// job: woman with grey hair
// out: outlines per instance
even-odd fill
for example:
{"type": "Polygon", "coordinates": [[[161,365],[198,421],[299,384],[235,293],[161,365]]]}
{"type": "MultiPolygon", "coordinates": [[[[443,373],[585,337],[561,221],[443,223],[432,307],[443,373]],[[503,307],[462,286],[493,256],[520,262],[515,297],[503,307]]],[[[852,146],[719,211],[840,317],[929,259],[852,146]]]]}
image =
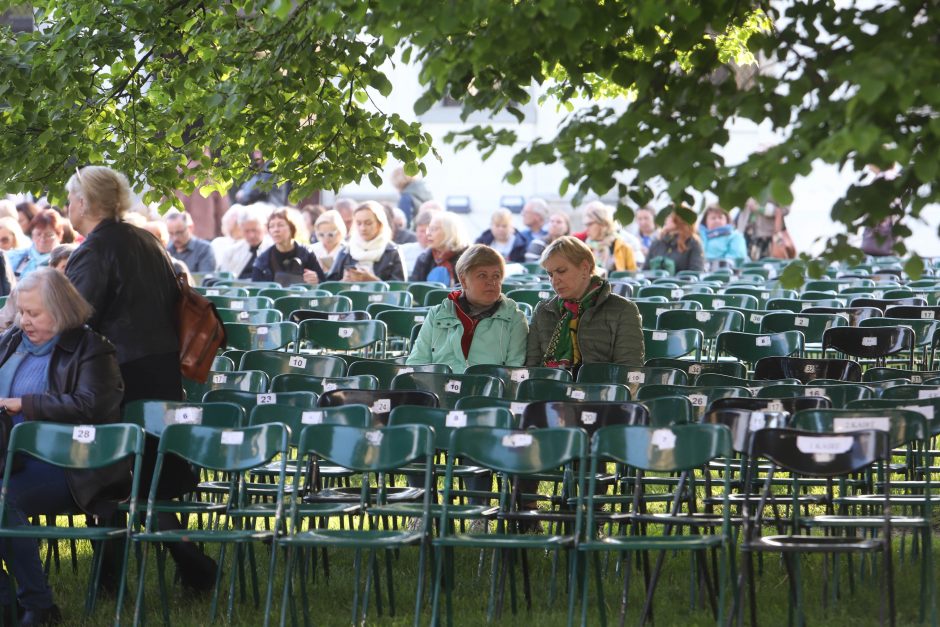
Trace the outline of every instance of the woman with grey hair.
{"type": "Polygon", "coordinates": [[[409,280],[413,282],[418,281],[438,281],[447,286],[453,286],[458,282],[455,268],[461,256],[468,246],[465,226],[457,215],[447,212],[439,212],[433,214],[428,225],[427,232],[428,249],[421,254],[416,261],[409,280]]]}
{"type": "Polygon", "coordinates": [[[446,363],[454,373],[463,373],[471,364],[494,364],[508,366],[520,366],[524,364],[528,326],[524,315],[513,300],[506,298],[501,291],[506,263],[500,254],[488,246],[477,244],[466,249],[454,268],[462,288],[451,293],[443,302],[429,310],[406,364],[446,363]]]}
{"type": "MultiPolygon", "coordinates": [[[[14,326],[0,337],[0,410],[11,415],[13,424],[36,420],[87,425],[113,423],[121,421],[122,381],[114,346],[83,323],[92,315],[92,309],[63,274],[51,268],[38,268],[21,280],[10,297],[16,312],[14,326]]],[[[24,455],[22,468],[6,479],[8,525],[27,526],[32,515],[66,513],[79,509],[90,516],[107,517],[116,511],[117,502],[127,497],[130,485],[130,466],[124,463],[93,470],[67,470],[24,455]]],[[[24,612],[21,625],[54,624],[62,620],[44,573],[37,540],[33,538],[17,538],[0,543],[0,557],[18,584],[17,600],[24,612]]],[[[0,577],[0,592],[5,600],[13,598],[8,577],[0,577]]]]}

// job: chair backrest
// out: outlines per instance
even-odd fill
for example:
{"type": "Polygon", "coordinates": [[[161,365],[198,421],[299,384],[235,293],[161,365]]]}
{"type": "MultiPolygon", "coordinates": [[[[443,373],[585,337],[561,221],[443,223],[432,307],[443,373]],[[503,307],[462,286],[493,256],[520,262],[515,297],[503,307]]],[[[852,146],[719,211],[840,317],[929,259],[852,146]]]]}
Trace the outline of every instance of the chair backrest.
{"type": "Polygon", "coordinates": [[[348,372],[349,376],[369,375],[377,377],[379,388],[391,388],[392,380],[399,374],[413,372],[431,372],[443,374],[448,374],[452,371],[449,366],[445,364],[408,365],[389,362],[370,360],[356,360],[349,365],[348,372]]]}
{"type": "Polygon", "coordinates": [[[895,447],[917,441],[924,441],[929,433],[925,418],[920,412],[910,410],[878,408],[880,409],[816,409],[797,412],[792,418],[790,426],[795,429],[818,432],[842,433],[869,430],[883,431],[890,434],[891,447],[895,447]]]}
{"type": "Polygon", "coordinates": [[[719,335],[717,341],[717,348],[718,354],[727,354],[748,363],[755,363],[762,358],[770,356],[788,356],[804,349],[804,335],[799,331],[786,331],[781,333],[752,334],[737,332],[726,332],[719,335]]]}
{"type": "Polygon", "coordinates": [[[521,425],[522,429],[568,427],[581,428],[590,434],[605,426],[618,424],[625,425],[649,425],[649,409],[640,403],[632,402],[593,402],[559,401],[536,401],[528,404],[523,412],[521,425]]]}
{"type": "Polygon", "coordinates": [[[371,320],[371,315],[366,311],[357,311],[338,312],[334,313],[304,309],[300,309],[290,312],[289,320],[299,325],[306,320],[327,320],[337,322],[353,322],[371,320]]]}
{"type": "Polygon", "coordinates": [[[351,300],[343,296],[313,296],[301,294],[278,297],[274,302],[274,308],[278,310],[283,314],[284,318],[288,318],[293,311],[300,310],[311,310],[329,313],[347,312],[353,309],[351,300]]]}
{"type": "Polygon", "coordinates": [[[245,422],[246,413],[241,405],[229,402],[188,402],[153,400],[136,400],[127,404],[123,411],[123,422],[139,425],[150,435],[160,437],[167,426],[173,424],[198,424],[215,427],[234,428],[242,426],[245,422]]]}
{"type": "Polygon", "coordinates": [[[777,412],[785,412],[790,415],[804,409],[828,408],[832,406],[831,400],[827,397],[794,396],[794,397],[755,398],[741,397],[728,397],[716,399],[710,403],[709,408],[713,411],[728,409],[738,409],[750,411],[777,412]]]}
{"type": "Polygon", "coordinates": [[[766,458],[785,470],[809,476],[831,477],[865,470],[876,461],[887,458],[890,454],[890,438],[886,432],[873,430],[857,431],[835,435],[831,433],[817,433],[787,429],[771,429],[754,431],[748,452],[751,458],[766,458]]]}
{"type": "Polygon", "coordinates": [[[859,297],[851,300],[849,304],[853,307],[874,307],[884,312],[888,307],[897,306],[918,306],[920,307],[928,305],[926,299],[918,297],[913,297],[889,299],[884,299],[859,297]]]}
{"type": "Polygon", "coordinates": [[[464,396],[485,396],[502,397],[504,393],[504,388],[501,380],[487,375],[465,374],[443,374],[424,372],[411,372],[397,375],[392,381],[391,390],[422,390],[433,393],[438,397],[441,407],[452,409],[456,406],[457,400],[464,396]]]}
{"type": "Polygon", "coordinates": [[[597,461],[615,461],[641,470],[659,472],[676,472],[701,467],[716,457],[729,457],[732,453],[731,432],[727,426],[718,424],[688,424],[665,427],[631,426],[609,426],[597,431],[592,439],[591,454],[597,461]]]}
{"type": "Polygon", "coordinates": [[[738,307],[752,309],[757,309],[760,305],[759,300],[754,296],[747,294],[726,294],[687,294],[681,297],[682,300],[689,300],[697,302],[706,310],[716,310],[725,307],[738,307]]]}
{"type": "Polygon", "coordinates": [[[848,383],[844,384],[820,384],[816,383],[809,385],[797,385],[787,384],[767,386],[758,391],[758,398],[772,398],[794,396],[824,396],[830,399],[833,407],[840,408],[850,401],[875,397],[874,392],[871,388],[861,384],[848,383]]]}
{"type": "Polygon", "coordinates": [[[298,327],[296,323],[290,321],[265,324],[224,323],[228,347],[247,351],[264,349],[271,350],[285,347],[289,344],[296,342],[298,335],[298,327]]]}
{"type": "Polygon", "coordinates": [[[619,402],[631,400],[629,388],[621,384],[584,384],[545,379],[529,379],[519,384],[516,399],[522,401],[552,400],[559,401],[596,401],[619,402]]]}
{"type": "Polygon", "coordinates": [[[743,331],[745,321],[742,312],[730,309],[725,310],[672,310],[664,312],[657,317],[657,329],[674,330],[693,328],[699,329],[704,333],[706,338],[716,336],[723,331],[743,331]]]}
{"type": "Polygon", "coordinates": [[[338,293],[339,296],[344,296],[350,299],[354,310],[364,310],[371,304],[381,303],[407,307],[413,306],[413,298],[409,291],[385,291],[369,292],[363,291],[343,290],[338,293]]]}
{"type": "Polygon", "coordinates": [[[481,427],[469,427],[452,432],[450,450],[453,457],[465,457],[482,466],[511,475],[524,475],[547,471],[584,458],[586,447],[586,436],[583,430],[575,428],[553,428],[529,430],[517,430],[481,427]]]}
{"type": "Polygon", "coordinates": [[[868,382],[881,381],[893,379],[902,379],[913,384],[920,384],[933,377],[940,376],[940,371],[936,370],[931,371],[927,371],[893,368],[869,368],[862,374],[862,380],[868,382]]]}
{"type": "MultiPolygon", "coordinates": [[[[5,474],[11,470],[13,453],[27,454],[52,465],[72,469],[93,469],[113,464],[132,455],[137,456],[142,455],[144,444],[144,430],[136,424],[77,425],[38,421],[26,421],[13,426],[8,443],[5,474]]],[[[4,489],[4,498],[8,490],[4,489]]]]}
{"type": "Polygon", "coordinates": [[[413,330],[416,325],[422,325],[425,321],[429,310],[425,308],[410,308],[408,309],[386,310],[378,313],[376,319],[385,323],[390,337],[395,337],[409,339],[413,330]]]}
{"type": "Polygon", "coordinates": [[[506,297],[516,302],[523,302],[535,307],[541,302],[550,299],[555,293],[550,289],[533,289],[523,288],[521,289],[513,289],[506,293],[506,297]]]}
{"type": "Polygon", "coordinates": [[[383,292],[389,290],[389,284],[380,281],[372,282],[354,282],[332,281],[326,281],[319,284],[319,288],[330,292],[334,294],[338,294],[342,291],[383,292]]]}
{"type": "Polygon", "coordinates": [[[697,302],[693,301],[675,301],[667,302],[665,297],[656,297],[658,300],[643,301],[635,298],[632,302],[636,305],[640,314],[642,327],[649,329],[655,329],[657,324],[658,315],[667,311],[679,309],[680,310],[698,310],[702,309],[701,305],[697,302]]]}
{"type": "Polygon", "coordinates": [[[492,427],[510,429],[515,426],[515,420],[509,410],[495,407],[485,408],[453,410],[442,408],[437,408],[414,406],[400,406],[393,409],[389,417],[389,426],[395,426],[405,424],[423,424],[434,429],[435,449],[446,450],[449,445],[452,431],[456,429],[468,427],[492,427]]]}
{"type": "Polygon", "coordinates": [[[884,313],[886,317],[906,319],[940,320],[940,306],[912,306],[896,305],[887,307],[884,313]]]}
{"type": "Polygon", "coordinates": [[[217,355],[214,359],[210,370],[220,372],[230,372],[236,370],[236,365],[232,359],[223,355],[217,355]]]}
{"type": "Polygon", "coordinates": [[[709,362],[674,359],[655,358],[646,360],[645,367],[657,367],[674,368],[686,372],[689,382],[694,382],[695,377],[705,373],[714,372],[743,378],[747,376],[747,368],[743,363],[735,361],[709,362]]]}
{"type": "Polygon", "coordinates": [[[800,331],[804,336],[806,343],[821,343],[824,331],[831,327],[847,325],[847,321],[841,316],[837,314],[814,314],[802,312],[798,313],[780,311],[767,313],[763,318],[761,324],[761,333],[767,334],[788,331],[800,331]]]}
{"type": "Polygon", "coordinates": [[[199,402],[207,391],[215,389],[237,389],[259,393],[268,390],[269,378],[265,372],[257,370],[222,372],[210,371],[206,383],[200,383],[184,378],[183,383],[187,400],[199,402]]]}
{"type": "Polygon", "coordinates": [[[215,305],[222,308],[239,310],[274,309],[274,302],[272,298],[254,296],[244,297],[232,297],[207,295],[206,298],[215,305]]]}
{"type": "Polygon", "coordinates": [[[435,394],[421,390],[392,390],[388,389],[368,390],[347,390],[339,389],[323,393],[318,402],[320,407],[334,407],[352,404],[360,404],[365,405],[371,409],[373,416],[373,424],[377,426],[386,425],[392,408],[402,405],[414,405],[432,407],[439,407],[439,400],[435,394]]]}
{"type": "Polygon", "coordinates": [[[683,424],[691,422],[696,418],[696,411],[688,397],[675,395],[671,396],[664,396],[636,401],[648,409],[649,417],[649,426],[659,426],[675,424],[683,424]]]}
{"type": "Polygon", "coordinates": [[[242,355],[239,366],[239,370],[262,370],[271,378],[283,374],[300,374],[321,377],[338,377],[343,376],[345,369],[345,362],[340,358],[327,355],[301,355],[269,350],[251,350],[242,355]]]}
{"type": "Polygon", "coordinates": [[[913,369],[913,350],[915,342],[914,331],[908,326],[896,326],[894,327],[877,327],[873,328],[847,327],[831,328],[824,333],[822,348],[824,352],[831,349],[851,356],[869,359],[882,360],[889,355],[893,355],[904,351],[908,352],[909,367],[913,369]]]}
{"type": "Polygon", "coordinates": [[[441,304],[449,295],[453,290],[446,288],[442,288],[438,289],[431,289],[425,292],[423,304],[425,306],[435,306],[441,304]]]}
{"type": "Polygon", "coordinates": [[[370,320],[356,321],[306,320],[300,324],[298,339],[299,343],[308,342],[318,349],[349,351],[367,348],[380,348],[385,343],[387,335],[387,328],[383,322],[370,320]]]}
{"type": "Polygon", "coordinates": [[[260,325],[277,323],[282,321],[284,317],[281,312],[275,309],[241,310],[221,308],[215,309],[223,323],[244,323],[260,325]]]}
{"type": "Polygon", "coordinates": [[[771,385],[787,383],[797,384],[801,382],[796,379],[789,378],[774,380],[759,380],[735,377],[718,373],[705,373],[698,376],[695,381],[695,386],[703,387],[714,386],[735,386],[748,388],[753,393],[763,387],[771,385]]]}
{"type": "Polygon", "coordinates": [[[914,333],[914,340],[915,346],[921,347],[926,346],[934,346],[938,337],[938,331],[940,331],[940,321],[928,319],[914,319],[892,318],[885,317],[881,318],[872,318],[862,321],[859,326],[864,328],[877,327],[889,327],[906,326],[911,328],[914,333]]]}
{"type": "Polygon", "coordinates": [[[394,470],[416,460],[434,454],[433,430],[422,424],[409,424],[379,429],[330,424],[318,424],[305,427],[301,435],[298,454],[305,457],[310,455],[358,472],[385,472],[394,470]]]}
{"type": "Polygon", "coordinates": [[[203,403],[217,402],[234,403],[244,408],[246,415],[250,414],[251,410],[257,405],[272,404],[298,407],[309,409],[317,407],[318,395],[310,391],[298,391],[274,393],[270,392],[257,393],[226,389],[208,391],[203,398],[203,403]]]}
{"type": "Polygon", "coordinates": [[[276,393],[303,392],[311,392],[319,395],[332,390],[341,389],[379,389],[378,379],[371,375],[357,375],[341,377],[319,377],[302,374],[283,374],[273,377],[269,392],[276,393]]]}
{"type": "Polygon", "coordinates": [[[466,369],[465,374],[476,374],[492,376],[501,380],[504,386],[504,398],[512,399],[516,398],[518,387],[521,382],[531,378],[540,379],[552,379],[560,381],[571,382],[571,373],[566,369],[540,366],[524,367],[526,366],[517,367],[488,364],[473,364],[466,369]]]}
{"type": "Polygon", "coordinates": [[[848,326],[857,326],[863,320],[873,317],[879,317],[883,315],[882,310],[872,307],[827,307],[814,306],[802,309],[802,313],[810,314],[812,313],[833,314],[842,316],[848,322],[848,326]]]}
{"type": "MultiPolygon", "coordinates": [[[[168,425],[160,439],[158,453],[163,454],[174,454],[199,467],[224,472],[240,472],[252,469],[270,461],[276,456],[286,454],[289,439],[287,426],[277,423],[233,429],[218,428],[200,425],[182,424],[168,425]]],[[[151,497],[155,494],[158,482],[155,478],[152,486],[151,497]]],[[[154,477],[159,477],[160,463],[159,458],[154,477]]]]}
{"type": "Polygon", "coordinates": [[[861,381],[862,375],[861,366],[855,361],[843,359],[811,359],[773,356],[760,359],[755,365],[754,374],[754,379],[773,379],[796,378],[802,383],[806,384],[816,379],[834,379],[857,382],[861,381]]]}
{"type": "Polygon", "coordinates": [[[922,384],[916,385],[912,384],[910,385],[902,385],[896,386],[886,389],[882,392],[882,398],[891,399],[927,399],[940,397],[940,385],[932,385],[922,384]]]}
{"type": "Polygon", "coordinates": [[[731,430],[732,440],[732,446],[735,452],[743,454],[747,452],[750,435],[753,431],[765,428],[782,428],[787,427],[790,420],[790,414],[785,411],[770,412],[763,409],[725,408],[712,408],[701,417],[701,424],[719,424],[727,426],[731,430]]]}
{"type": "Polygon", "coordinates": [[[280,405],[258,405],[252,409],[248,422],[250,426],[273,423],[283,423],[290,429],[290,444],[295,447],[299,445],[300,436],[304,428],[309,425],[322,424],[331,424],[352,426],[366,428],[372,426],[372,417],[370,409],[363,405],[347,405],[342,407],[309,409],[280,405]]]}
{"type": "Polygon", "coordinates": [[[665,330],[657,330],[643,329],[645,354],[648,359],[664,358],[669,359],[674,359],[694,353],[695,359],[700,359],[705,336],[699,329],[665,330]]]}

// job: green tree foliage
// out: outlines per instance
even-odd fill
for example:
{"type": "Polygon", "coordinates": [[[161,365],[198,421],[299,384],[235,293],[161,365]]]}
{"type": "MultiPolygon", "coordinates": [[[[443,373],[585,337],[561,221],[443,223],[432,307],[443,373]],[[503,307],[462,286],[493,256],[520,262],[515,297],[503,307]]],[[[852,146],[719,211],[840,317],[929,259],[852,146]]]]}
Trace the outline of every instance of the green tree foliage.
{"type": "MultiPolygon", "coordinates": [[[[916,218],[927,204],[937,202],[940,83],[940,5],[937,0],[897,0],[893,2],[741,2],[737,0],[371,0],[176,2],[50,0],[35,3],[43,31],[21,38],[0,34],[0,97],[9,107],[0,112],[0,175],[25,189],[62,179],[63,165],[106,160],[163,190],[177,185],[178,169],[208,145],[214,156],[202,158],[201,178],[226,186],[247,167],[249,149],[258,148],[302,189],[333,188],[368,174],[375,180],[388,153],[414,171],[430,149],[430,138],[415,124],[366,106],[368,86],[385,95],[393,88],[381,69],[399,51],[404,62],[419,62],[423,93],[414,94],[418,114],[447,95],[462,101],[464,114],[506,110],[520,117],[535,84],[547,101],[568,107],[573,97],[607,98],[571,112],[553,136],[521,145],[505,178],[518,182],[526,165],[561,162],[567,172],[559,191],[618,193],[621,219],[630,219],[632,210],[663,194],[673,201],[692,201],[690,190],[715,193],[726,207],[741,206],[748,196],[789,203],[791,183],[819,161],[855,169],[859,178],[832,210],[832,217],[852,230],[902,210],[916,218]],[[772,126],[784,141],[740,163],[728,163],[723,155],[729,124],[742,119],[772,126]],[[899,163],[900,175],[893,179],[864,177],[866,163],[885,169],[899,163]]],[[[513,130],[483,124],[454,134],[450,139],[490,154],[496,146],[520,145],[513,130]]],[[[831,256],[847,259],[854,252],[841,235],[830,242],[831,256]]]]}
{"type": "Polygon", "coordinates": [[[151,186],[147,199],[157,199],[172,189],[210,182],[225,190],[248,169],[251,150],[259,150],[274,163],[274,171],[295,182],[298,198],[308,190],[336,187],[370,173],[375,183],[388,156],[413,165],[430,149],[430,138],[417,124],[363,105],[370,87],[387,96],[392,86],[380,68],[394,51],[361,30],[368,6],[355,0],[333,3],[276,1],[266,2],[238,1],[210,3],[188,0],[164,2],[59,0],[34,2],[38,29],[29,35],[0,31],[0,178],[6,191],[47,189],[57,195],[74,165],[106,162],[134,177],[137,190],[151,186]],[[194,179],[180,181],[180,172],[192,158],[200,161],[194,179]]]}

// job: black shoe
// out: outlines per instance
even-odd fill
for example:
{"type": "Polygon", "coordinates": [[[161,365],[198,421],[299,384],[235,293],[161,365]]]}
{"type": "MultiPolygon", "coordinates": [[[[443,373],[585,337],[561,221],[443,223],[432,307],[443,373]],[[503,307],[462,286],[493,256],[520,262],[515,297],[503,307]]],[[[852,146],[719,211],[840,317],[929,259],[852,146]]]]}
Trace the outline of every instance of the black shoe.
{"type": "Polygon", "coordinates": [[[177,568],[182,586],[187,592],[197,594],[204,594],[212,591],[215,587],[217,572],[217,563],[199,550],[187,551],[185,557],[177,554],[177,568]]]}
{"type": "Polygon", "coordinates": [[[38,609],[27,609],[24,613],[19,623],[20,627],[48,626],[61,624],[62,620],[62,616],[58,607],[54,604],[46,608],[38,609]]]}

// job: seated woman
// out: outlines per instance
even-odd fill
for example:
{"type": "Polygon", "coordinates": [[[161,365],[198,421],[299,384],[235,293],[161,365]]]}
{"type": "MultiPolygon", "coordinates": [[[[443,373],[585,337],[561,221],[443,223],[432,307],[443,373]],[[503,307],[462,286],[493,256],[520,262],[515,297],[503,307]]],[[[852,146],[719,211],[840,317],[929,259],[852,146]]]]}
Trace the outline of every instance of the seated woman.
{"type": "Polygon", "coordinates": [[[318,285],[324,278],[324,274],[316,257],[311,251],[297,243],[294,239],[298,232],[298,228],[289,210],[283,208],[272,212],[267,221],[268,233],[275,244],[258,255],[252,270],[252,281],[275,281],[283,285],[302,282],[312,285],[318,285]]]}
{"type": "Polygon", "coordinates": [[[336,210],[328,210],[318,216],[314,223],[314,232],[317,240],[310,248],[325,273],[329,273],[336,258],[343,249],[347,233],[346,225],[341,216],[336,210]]]}
{"type": "Polygon", "coordinates": [[[488,245],[501,254],[507,262],[520,263],[525,262],[525,254],[528,243],[525,237],[512,226],[512,214],[508,209],[499,208],[491,215],[491,228],[483,232],[477,239],[476,243],[488,245]]]}
{"type": "Polygon", "coordinates": [[[11,268],[16,277],[21,278],[38,268],[48,263],[50,252],[61,242],[64,231],[64,225],[65,221],[58,212],[52,209],[46,209],[38,212],[29,224],[27,232],[32,236],[32,246],[26,249],[14,250],[7,253],[11,268]]]}
{"type": "Polygon", "coordinates": [[[447,212],[435,212],[431,218],[427,231],[428,249],[419,255],[409,279],[411,281],[437,281],[452,288],[458,281],[455,268],[463,252],[467,249],[466,230],[461,220],[457,215],[447,212]]]}
{"type": "MultiPolygon", "coordinates": [[[[12,415],[14,425],[27,419],[90,425],[120,422],[120,407],[124,389],[114,345],[83,324],[92,315],[92,309],[63,274],[51,268],[39,268],[21,280],[11,296],[16,312],[14,327],[0,338],[0,409],[12,415]]],[[[129,491],[130,467],[122,464],[91,471],[68,471],[26,455],[23,467],[6,481],[8,523],[26,525],[30,516],[82,510],[90,516],[106,517],[115,512],[117,501],[126,497],[129,491]]],[[[54,624],[63,620],[45,576],[36,538],[17,538],[0,543],[0,558],[18,583],[17,600],[25,612],[20,625],[54,624]]],[[[0,578],[0,592],[7,603],[14,599],[4,572],[0,578]]]]}
{"type": "Polygon", "coordinates": [[[353,217],[353,228],[347,247],[339,253],[326,280],[333,281],[350,281],[355,282],[404,280],[404,267],[396,244],[392,243],[392,233],[384,208],[376,201],[368,201],[356,207],[353,217]]]}
{"type": "Polygon", "coordinates": [[[704,252],[707,262],[717,262],[721,260],[730,260],[736,267],[747,259],[747,247],[743,234],[736,230],[730,223],[730,217],[727,211],[719,205],[715,204],[708,207],[700,220],[704,228],[704,252]]]}
{"type": "Polygon", "coordinates": [[[538,304],[532,316],[527,348],[526,365],[557,367],[575,369],[583,363],[617,363],[632,366],[642,366],[644,361],[644,344],[639,313],[635,304],[611,292],[609,282],[596,275],[595,255],[586,244],[574,237],[564,236],[551,243],[543,252],[541,264],[548,274],[556,295],[538,304]]]}
{"type": "Polygon", "coordinates": [[[540,259],[542,253],[547,245],[559,237],[570,234],[571,228],[569,217],[566,213],[560,211],[550,215],[547,224],[547,233],[546,237],[533,239],[528,246],[525,258],[526,262],[530,262],[537,263],[540,259]]]}
{"type": "Polygon", "coordinates": [[[476,244],[466,249],[456,265],[456,272],[462,289],[452,292],[446,300],[429,311],[406,363],[411,364],[441,363],[449,365],[454,373],[463,373],[471,364],[493,364],[509,366],[522,366],[525,358],[525,339],[528,328],[525,317],[514,301],[507,298],[500,292],[506,265],[501,255],[488,246],[476,244]]]}
{"type": "Polygon", "coordinates": [[[613,210],[608,206],[598,203],[593,203],[586,208],[584,224],[587,230],[586,243],[594,254],[595,262],[597,266],[609,272],[613,271],[636,270],[637,266],[633,250],[618,233],[618,226],[614,219],[613,210]]]}
{"type": "Polygon", "coordinates": [[[673,211],[666,219],[665,223],[660,232],[660,237],[651,243],[644,269],[661,269],[666,270],[673,274],[680,271],[703,271],[705,267],[703,248],[698,235],[691,224],[684,220],[677,212],[673,211]]]}

